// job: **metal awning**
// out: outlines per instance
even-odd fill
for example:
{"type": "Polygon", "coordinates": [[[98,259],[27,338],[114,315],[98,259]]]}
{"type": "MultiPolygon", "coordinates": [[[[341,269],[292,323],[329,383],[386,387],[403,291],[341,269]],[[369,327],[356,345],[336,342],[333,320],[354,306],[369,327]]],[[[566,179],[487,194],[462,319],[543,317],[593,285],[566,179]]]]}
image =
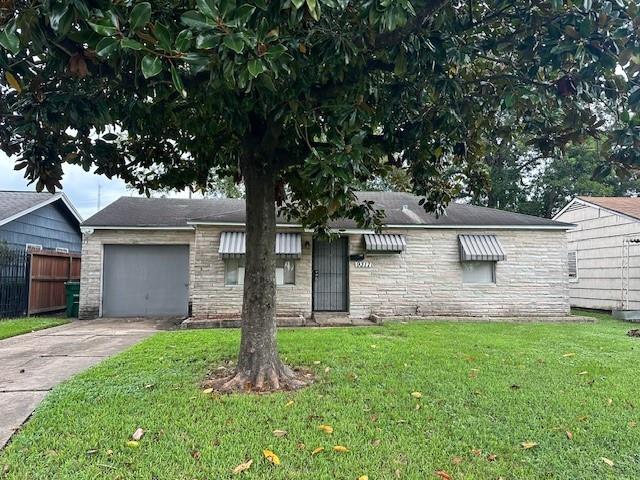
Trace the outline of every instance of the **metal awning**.
{"type": "MultiPolygon", "coordinates": [[[[245,256],[245,232],[222,232],[220,238],[219,253],[222,258],[235,258],[245,256]]],[[[300,258],[302,252],[301,233],[276,233],[276,243],[275,252],[278,256],[290,258],[300,258]]]]}
{"type": "Polygon", "coordinates": [[[392,234],[365,234],[364,236],[366,252],[401,252],[405,250],[406,246],[406,241],[404,235],[392,234]]]}
{"type": "Polygon", "coordinates": [[[506,260],[506,255],[500,243],[495,235],[459,235],[460,257],[460,261],[497,261],[506,260]]]}

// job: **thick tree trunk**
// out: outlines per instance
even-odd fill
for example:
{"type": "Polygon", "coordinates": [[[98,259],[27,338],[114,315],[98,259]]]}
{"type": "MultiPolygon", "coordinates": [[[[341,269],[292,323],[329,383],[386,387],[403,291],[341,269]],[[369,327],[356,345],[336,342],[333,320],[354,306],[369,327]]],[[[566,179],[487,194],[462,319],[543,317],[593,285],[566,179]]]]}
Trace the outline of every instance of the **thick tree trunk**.
{"type": "Polygon", "coordinates": [[[235,375],[225,380],[220,389],[224,391],[274,390],[298,388],[306,384],[302,377],[281,362],[278,354],[276,336],[276,291],[275,268],[276,260],[275,249],[276,227],[275,198],[275,171],[271,168],[260,168],[252,165],[243,171],[246,193],[246,251],[240,351],[235,375]]]}

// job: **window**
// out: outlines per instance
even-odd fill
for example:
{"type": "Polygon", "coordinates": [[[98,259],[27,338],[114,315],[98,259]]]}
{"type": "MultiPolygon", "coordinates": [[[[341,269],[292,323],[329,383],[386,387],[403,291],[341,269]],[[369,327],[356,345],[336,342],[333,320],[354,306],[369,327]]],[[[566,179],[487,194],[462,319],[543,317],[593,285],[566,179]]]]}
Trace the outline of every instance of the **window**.
{"type": "MultiPolygon", "coordinates": [[[[244,258],[230,258],[225,260],[225,285],[243,285],[244,281],[245,263],[244,258]]],[[[295,285],[295,261],[291,259],[276,259],[276,285],[295,285]]]]}
{"type": "Polygon", "coordinates": [[[225,260],[225,285],[243,285],[244,281],[244,258],[232,258],[225,260]]]}
{"type": "Polygon", "coordinates": [[[568,275],[570,279],[577,279],[578,277],[577,266],[577,252],[575,251],[571,251],[569,252],[568,253],[568,275]]]}
{"type": "Polygon", "coordinates": [[[495,262],[491,261],[467,261],[462,262],[463,276],[463,283],[476,284],[484,284],[495,283],[495,262]]]}
{"type": "Polygon", "coordinates": [[[276,285],[295,285],[295,262],[290,259],[277,259],[276,264],[276,285]]]}
{"type": "Polygon", "coordinates": [[[30,243],[27,243],[25,247],[26,251],[34,250],[38,251],[42,251],[43,249],[42,245],[30,243]]]}
{"type": "Polygon", "coordinates": [[[68,248],[60,247],[56,247],[55,251],[58,253],[69,253],[69,249],[68,248]]]}

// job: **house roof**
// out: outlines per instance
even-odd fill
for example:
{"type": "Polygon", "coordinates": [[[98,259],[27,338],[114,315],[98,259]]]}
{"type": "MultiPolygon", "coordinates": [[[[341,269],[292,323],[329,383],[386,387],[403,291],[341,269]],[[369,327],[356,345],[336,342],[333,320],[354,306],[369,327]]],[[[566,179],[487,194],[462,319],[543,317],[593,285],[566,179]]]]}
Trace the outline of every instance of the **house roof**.
{"type": "Polygon", "coordinates": [[[42,192],[18,191],[0,191],[0,225],[6,224],[40,208],[57,201],[59,201],[64,204],[73,217],[81,224],[82,218],[73,206],[64,193],[60,192],[54,194],[42,192]]]}
{"type": "Polygon", "coordinates": [[[606,197],[584,196],[579,196],[575,198],[583,201],[606,209],[618,213],[640,220],[640,197],[606,197]]]}
{"type": "MultiPolygon", "coordinates": [[[[198,224],[233,225],[245,225],[245,203],[243,199],[182,199],[122,197],[85,221],[82,226],[100,228],[186,228],[198,224]]],[[[421,197],[406,193],[392,192],[359,192],[358,197],[360,201],[368,200],[373,201],[375,207],[384,209],[385,215],[384,223],[386,227],[427,228],[535,228],[558,229],[569,228],[573,225],[543,218],[464,204],[451,203],[447,208],[446,214],[438,217],[425,211],[418,203],[421,197]]],[[[330,226],[335,229],[350,229],[359,228],[355,221],[347,219],[333,221],[330,226]]],[[[279,216],[277,220],[279,225],[297,226],[293,222],[279,216]]]]}

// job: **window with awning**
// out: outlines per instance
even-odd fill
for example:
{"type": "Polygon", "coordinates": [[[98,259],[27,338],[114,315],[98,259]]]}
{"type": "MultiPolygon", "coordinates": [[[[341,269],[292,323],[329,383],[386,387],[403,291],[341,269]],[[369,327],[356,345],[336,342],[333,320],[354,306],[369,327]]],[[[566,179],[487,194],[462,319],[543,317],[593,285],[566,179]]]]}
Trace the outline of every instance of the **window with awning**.
{"type": "Polygon", "coordinates": [[[400,253],[406,249],[406,240],[404,235],[394,234],[364,234],[365,250],[368,252],[377,252],[400,253]]]}
{"type": "Polygon", "coordinates": [[[481,261],[493,262],[506,260],[506,255],[499,241],[495,235],[459,235],[460,261],[464,262],[481,261]]]}
{"type": "MultiPolygon", "coordinates": [[[[222,232],[220,239],[219,253],[222,258],[236,258],[243,257],[246,252],[246,237],[244,232],[222,232]]],[[[276,242],[275,251],[276,255],[282,258],[292,258],[296,259],[301,257],[302,250],[301,233],[283,233],[281,232],[276,234],[276,242]]]]}

